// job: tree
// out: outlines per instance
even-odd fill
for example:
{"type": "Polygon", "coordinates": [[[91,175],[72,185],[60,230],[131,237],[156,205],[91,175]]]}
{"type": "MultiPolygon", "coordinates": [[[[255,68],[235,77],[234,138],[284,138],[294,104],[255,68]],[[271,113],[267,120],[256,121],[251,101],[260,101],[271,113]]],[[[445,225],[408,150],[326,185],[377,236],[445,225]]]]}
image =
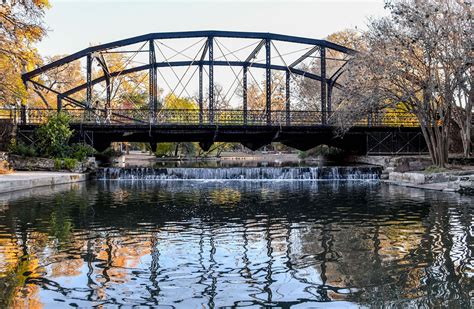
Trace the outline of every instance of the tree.
{"type": "Polygon", "coordinates": [[[20,73],[33,68],[39,62],[39,58],[33,44],[39,41],[46,34],[46,29],[42,21],[45,9],[49,7],[49,0],[25,0],[21,1],[7,0],[0,5],[0,67],[3,67],[0,71],[0,100],[4,104],[12,104],[23,103],[27,96],[26,92],[20,78],[20,73]]]}
{"type": "MultiPolygon", "coordinates": [[[[58,92],[62,92],[82,84],[85,82],[85,78],[81,71],[81,65],[79,61],[72,62],[69,62],[59,67],[53,68],[43,73],[39,78],[41,83],[49,88],[58,92]]],[[[35,105],[43,105],[48,108],[52,108],[57,100],[56,94],[50,90],[39,87],[33,84],[30,84],[34,93],[32,100],[35,105]]],[[[51,57],[45,57],[43,62],[50,63],[65,57],[65,55],[58,55],[51,57]]],[[[79,99],[76,94],[76,99],[79,99]]]]}
{"type": "MultiPolygon", "coordinates": [[[[352,102],[351,108],[358,110],[371,110],[401,104],[408,111],[417,116],[432,159],[435,165],[443,167],[447,164],[449,140],[449,131],[455,110],[459,108],[455,95],[459,90],[463,81],[467,85],[466,76],[470,76],[470,53],[461,42],[470,41],[470,6],[454,0],[432,0],[428,1],[406,0],[394,0],[386,2],[386,8],[391,12],[389,16],[374,20],[369,25],[368,31],[363,36],[368,49],[358,53],[349,65],[348,76],[351,81],[344,89],[344,100],[352,102]]],[[[464,123],[467,128],[472,125],[464,123]]],[[[472,110],[466,113],[472,114],[472,110]]]]}
{"type": "MultiPolygon", "coordinates": [[[[321,87],[320,82],[300,76],[293,76],[295,93],[297,93],[298,99],[294,107],[304,110],[320,110],[321,106],[321,87]]],[[[331,34],[324,39],[355,50],[361,50],[365,49],[363,39],[360,33],[352,29],[345,29],[331,34]]],[[[350,59],[350,55],[330,49],[326,49],[326,74],[327,78],[338,72],[339,69],[344,66],[344,63],[350,59]]],[[[317,50],[313,55],[312,61],[308,64],[304,63],[300,64],[302,70],[311,72],[317,75],[321,75],[321,63],[317,50]]],[[[332,94],[333,110],[338,109],[338,103],[343,103],[337,98],[340,93],[337,88],[334,88],[332,94]]],[[[344,84],[348,82],[347,75],[343,74],[336,79],[339,84],[344,84]]]]}
{"type": "Polygon", "coordinates": [[[40,150],[41,154],[47,157],[59,158],[63,158],[67,155],[69,139],[72,137],[74,131],[69,126],[70,117],[66,114],[61,112],[62,113],[53,113],[48,117],[48,121],[43,124],[36,130],[36,134],[38,141],[38,147],[40,150]]]}
{"type": "MultiPolygon", "coordinates": [[[[249,80],[247,87],[247,105],[249,110],[259,110],[264,111],[266,107],[266,89],[265,87],[266,81],[265,79],[259,84],[254,80],[249,80]]],[[[272,110],[284,110],[285,108],[286,97],[285,84],[285,77],[282,73],[277,71],[273,71],[271,77],[271,92],[272,110]]],[[[241,87],[239,87],[238,94],[241,98],[243,95],[243,91],[241,87]]]]}

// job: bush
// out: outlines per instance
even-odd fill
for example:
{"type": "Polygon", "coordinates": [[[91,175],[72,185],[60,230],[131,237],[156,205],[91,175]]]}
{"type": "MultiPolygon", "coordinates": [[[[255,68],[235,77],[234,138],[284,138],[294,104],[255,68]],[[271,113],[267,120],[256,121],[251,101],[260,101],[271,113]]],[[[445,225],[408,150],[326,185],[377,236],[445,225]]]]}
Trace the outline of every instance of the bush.
{"type": "Polygon", "coordinates": [[[64,158],[62,167],[67,170],[71,170],[75,169],[79,161],[73,158],[64,158]]]}
{"type": "Polygon", "coordinates": [[[97,151],[91,146],[87,144],[79,143],[78,143],[71,145],[71,146],[68,152],[69,152],[69,157],[77,160],[78,161],[83,161],[88,157],[94,155],[97,151]]]}
{"type": "Polygon", "coordinates": [[[173,155],[175,148],[175,143],[170,143],[164,142],[166,143],[158,143],[157,146],[156,150],[155,155],[159,157],[168,156],[169,156],[173,155]]]}
{"type": "Polygon", "coordinates": [[[430,166],[426,168],[425,168],[424,172],[427,173],[440,173],[445,172],[448,170],[445,168],[440,167],[433,165],[431,166],[430,166]]]}
{"type": "Polygon", "coordinates": [[[54,168],[57,170],[61,170],[62,168],[62,160],[57,158],[58,159],[54,159],[54,168]]]}
{"type": "Polygon", "coordinates": [[[37,154],[37,152],[34,146],[30,145],[27,145],[21,142],[20,142],[16,144],[12,144],[9,150],[10,150],[10,153],[18,155],[25,157],[35,157],[37,154]]]}
{"type": "Polygon", "coordinates": [[[40,154],[47,157],[62,158],[66,156],[69,149],[68,143],[74,131],[69,126],[70,117],[64,113],[55,113],[48,116],[48,121],[40,126],[36,131],[36,135],[38,140],[38,147],[40,154]]]}
{"type": "Polygon", "coordinates": [[[79,161],[74,158],[67,158],[61,159],[58,158],[54,159],[54,166],[56,170],[74,170],[76,167],[79,161]]]}
{"type": "Polygon", "coordinates": [[[3,174],[8,174],[12,172],[12,170],[9,164],[6,160],[2,160],[1,162],[0,160],[0,175],[3,174]]]}

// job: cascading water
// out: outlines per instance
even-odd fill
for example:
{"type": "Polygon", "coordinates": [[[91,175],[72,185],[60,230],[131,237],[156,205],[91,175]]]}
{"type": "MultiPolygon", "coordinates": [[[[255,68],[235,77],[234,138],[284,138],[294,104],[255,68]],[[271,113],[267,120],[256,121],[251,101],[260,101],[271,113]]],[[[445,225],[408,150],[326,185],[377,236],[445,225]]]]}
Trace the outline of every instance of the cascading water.
{"type": "Polygon", "coordinates": [[[103,180],[177,180],[181,179],[196,180],[298,180],[319,180],[323,179],[328,180],[375,180],[379,179],[383,168],[376,166],[326,166],[324,167],[237,167],[215,168],[107,168],[99,169],[97,173],[97,178],[103,180]]]}

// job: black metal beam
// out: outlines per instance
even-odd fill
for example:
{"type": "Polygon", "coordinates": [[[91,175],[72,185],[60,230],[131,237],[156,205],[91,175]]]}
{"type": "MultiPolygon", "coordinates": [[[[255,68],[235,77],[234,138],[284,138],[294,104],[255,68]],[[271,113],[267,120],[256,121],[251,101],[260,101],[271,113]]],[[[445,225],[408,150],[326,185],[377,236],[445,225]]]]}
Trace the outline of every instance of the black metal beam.
{"type": "Polygon", "coordinates": [[[86,103],[89,107],[92,106],[92,101],[91,103],[92,97],[92,85],[91,80],[92,82],[92,56],[90,53],[87,55],[87,59],[86,86],[86,103]]]}
{"type": "Polygon", "coordinates": [[[320,54],[320,59],[321,81],[320,83],[321,87],[321,108],[322,124],[326,124],[326,107],[327,103],[326,90],[327,83],[326,82],[326,51],[324,47],[321,47],[320,54]]]}
{"type": "Polygon", "coordinates": [[[312,48],[289,65],[289,67],[295,67],[300,63],[310,56],[316,51],[319,50],[319,46],[315,46],[312,48]]]}
{"type": "Polygon", "coordinates": [[[154,40],[149,40],[149,62],[150,66],[149,71],[149,98],[150,120],[151,123],[156,123],[157,111],[157,69],[155,65],[156,61],[155,49],[154,44],[154,40]]]}
{"type": "Polygon", "coordinates": [[[267,40],[261,40],[257,46],[254,49],[248,56],[245,61],[245,62],[250,63],[257,55],[261,49],[265,44],[265,41],[267,40]]]}
{"type": "Polygon", "coordinates": [[[290,85],[291,73],[288,69],[286,72],[286,83],[285,87],[286,95],[286,125],[290,125],[290,85]]]}
{"type": "MultiPolygon", "coordinates": [[[[313,73],[294,68],[289,68],[285,66],[277,65],[270,65],[271,70],[285,71],[289,69],[291,73],[308,78],[314,80],[321,81],[321,77],[313,73]]],[[[208,61],[197,62],[189,61],[178,61],[174,62],[160,62],[155,64],[156,68],[165,67],[177,67],[193,65],[208,65],[211,63],[208,61]]],[[[214,61],[213,64],[215,66],[252,66],[252,68],[256,68],[265,69],[267,64],[261,63],[254,63],[250,64],[245,62],[237,61],[214,61]]],[[[110,76],[113,77],[120,75],[124,75],[149,69],[151,65],[147,64],[147,65],[138,66],[120,71],[110,73],[110,76]]],[[[83,84],[64,92],[64,95],[70,95],[76,92],[86,89],[86,84],[83,84]]],[[[94,85],[101,82],[105,80],[104,75],[95,79],[90,82],[94,85]]],[[[334,86],[341,87],[341,85],[335,82],[334,86]]],[[[327,79],[327,84],[331,81],[327,79]]]]}
{"type": "Polygon", "coordinates": [[[332,112],[332,95],[333,87],[331,83],[329,85],[328,83],[327,100],[327,109],[328,117],[330,117],[332,112]]]}
{"type": "Polygon", "coordinates": [[[247,123],[248,114],[247,97],[247,83],[248,67],[244,65],[243,68],[243,79],[242,83],[243,91],[242,95],[243,99],[243,117],[244,125],[248,124],[247,123]]]}
{"type": "Polygon", "coordinates": [[[104,74],[106,86],[106,107],[105,105],[106,110],[110,109],[111,107],[111,89],[110,72],[106,63],[105,59],[101,53],[100,56],[98,56],[94,57],[102,68],[102,70],[104,74]]]}
{"type": "Polygon", "coordinates": [[[24,81],[28,80],[52,68],[60,66],[81,58],[86,56],[92,53],[129,45],[151,40],[187,38],[206,37],[238,38],[270,40],[312,45],[316,45],[348,54],[356,54],[355,50],[333,43],[328,41],[301,37],[284,35],[271,33],[249,32],[219,31],[212,31],[167,32],[163,33],[152,33],[125,39],[90,47],[55,61],[22,75],[24,81]]]}
{"type": "Polygon", "coordinates": [[[203,61],[204,61],[209,49],[209,38],[205,41],[204,47],[200,58],[199,67],[199,103],[198,101],[199,107],[199,123],[202,124],[204,119],[203,110],[204,106],[202,105],[204,104],[203,99],[204,98],[203,93],[203,61]]]}
{"type": "Polygon", "coordinates": [[[79,107],[85,107],[85,105],[79,101],[69,97],[63,93],[61,93],[55,90],[50,87],[44,85],[34,80],[30,80],[29,82],[30,82],[37,86],[52,92],[58,96],[58,95],[62,96],[63,99],[66,100],[79,107]]]}
{"type": "Polygon", "coordinates": [[[202,124],[203,122],[203,65],[201,64],[199,64],[199,103],[198,101],[199,107],[199,123],[202,124]]]}
{"type": "Polygon", "coordinates": [[[204,61],[207,53],[208,51],[209,44],[209,40],[210,39],[206,40],[203,51],[200,58],[200,61],[204,61]]]}
{"type": "Polygon", "coordinates": [[[214,65],[213,44],[213,37],[209,37],[208,40],[209,65],[209,118],[209,123],[212,124],[214,123],[214,65]]]}
{"type": "Polygon", "coordinates": [[[58,113],[61,111],[62,107],[62,99],[61,95],[57,95],[57,109],[58,113]]]}
{"type": "Polygon", "coordinates": [[[265,75],[266,77],[265,83],[266,99],[266,114],[267,124],[270,125],[271,123],[271,94],[272,96],[271,89],[271,42],[268,38],[265,42],[266,62],[265,72],[266,71],[265,75]]]}

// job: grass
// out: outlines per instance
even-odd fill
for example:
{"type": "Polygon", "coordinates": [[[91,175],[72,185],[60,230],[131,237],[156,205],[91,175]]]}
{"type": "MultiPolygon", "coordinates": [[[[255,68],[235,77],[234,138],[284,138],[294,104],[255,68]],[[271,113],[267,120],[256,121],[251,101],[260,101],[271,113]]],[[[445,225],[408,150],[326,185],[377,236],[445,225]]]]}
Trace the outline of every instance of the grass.
{"type": "Polygon", "coordinates": [[[447,172],[448,170],[449,169],[439,167],[434,165],[430,166],[426,168],[425,168],[424,172],[427,173],[438,173],[447,172]]]}

